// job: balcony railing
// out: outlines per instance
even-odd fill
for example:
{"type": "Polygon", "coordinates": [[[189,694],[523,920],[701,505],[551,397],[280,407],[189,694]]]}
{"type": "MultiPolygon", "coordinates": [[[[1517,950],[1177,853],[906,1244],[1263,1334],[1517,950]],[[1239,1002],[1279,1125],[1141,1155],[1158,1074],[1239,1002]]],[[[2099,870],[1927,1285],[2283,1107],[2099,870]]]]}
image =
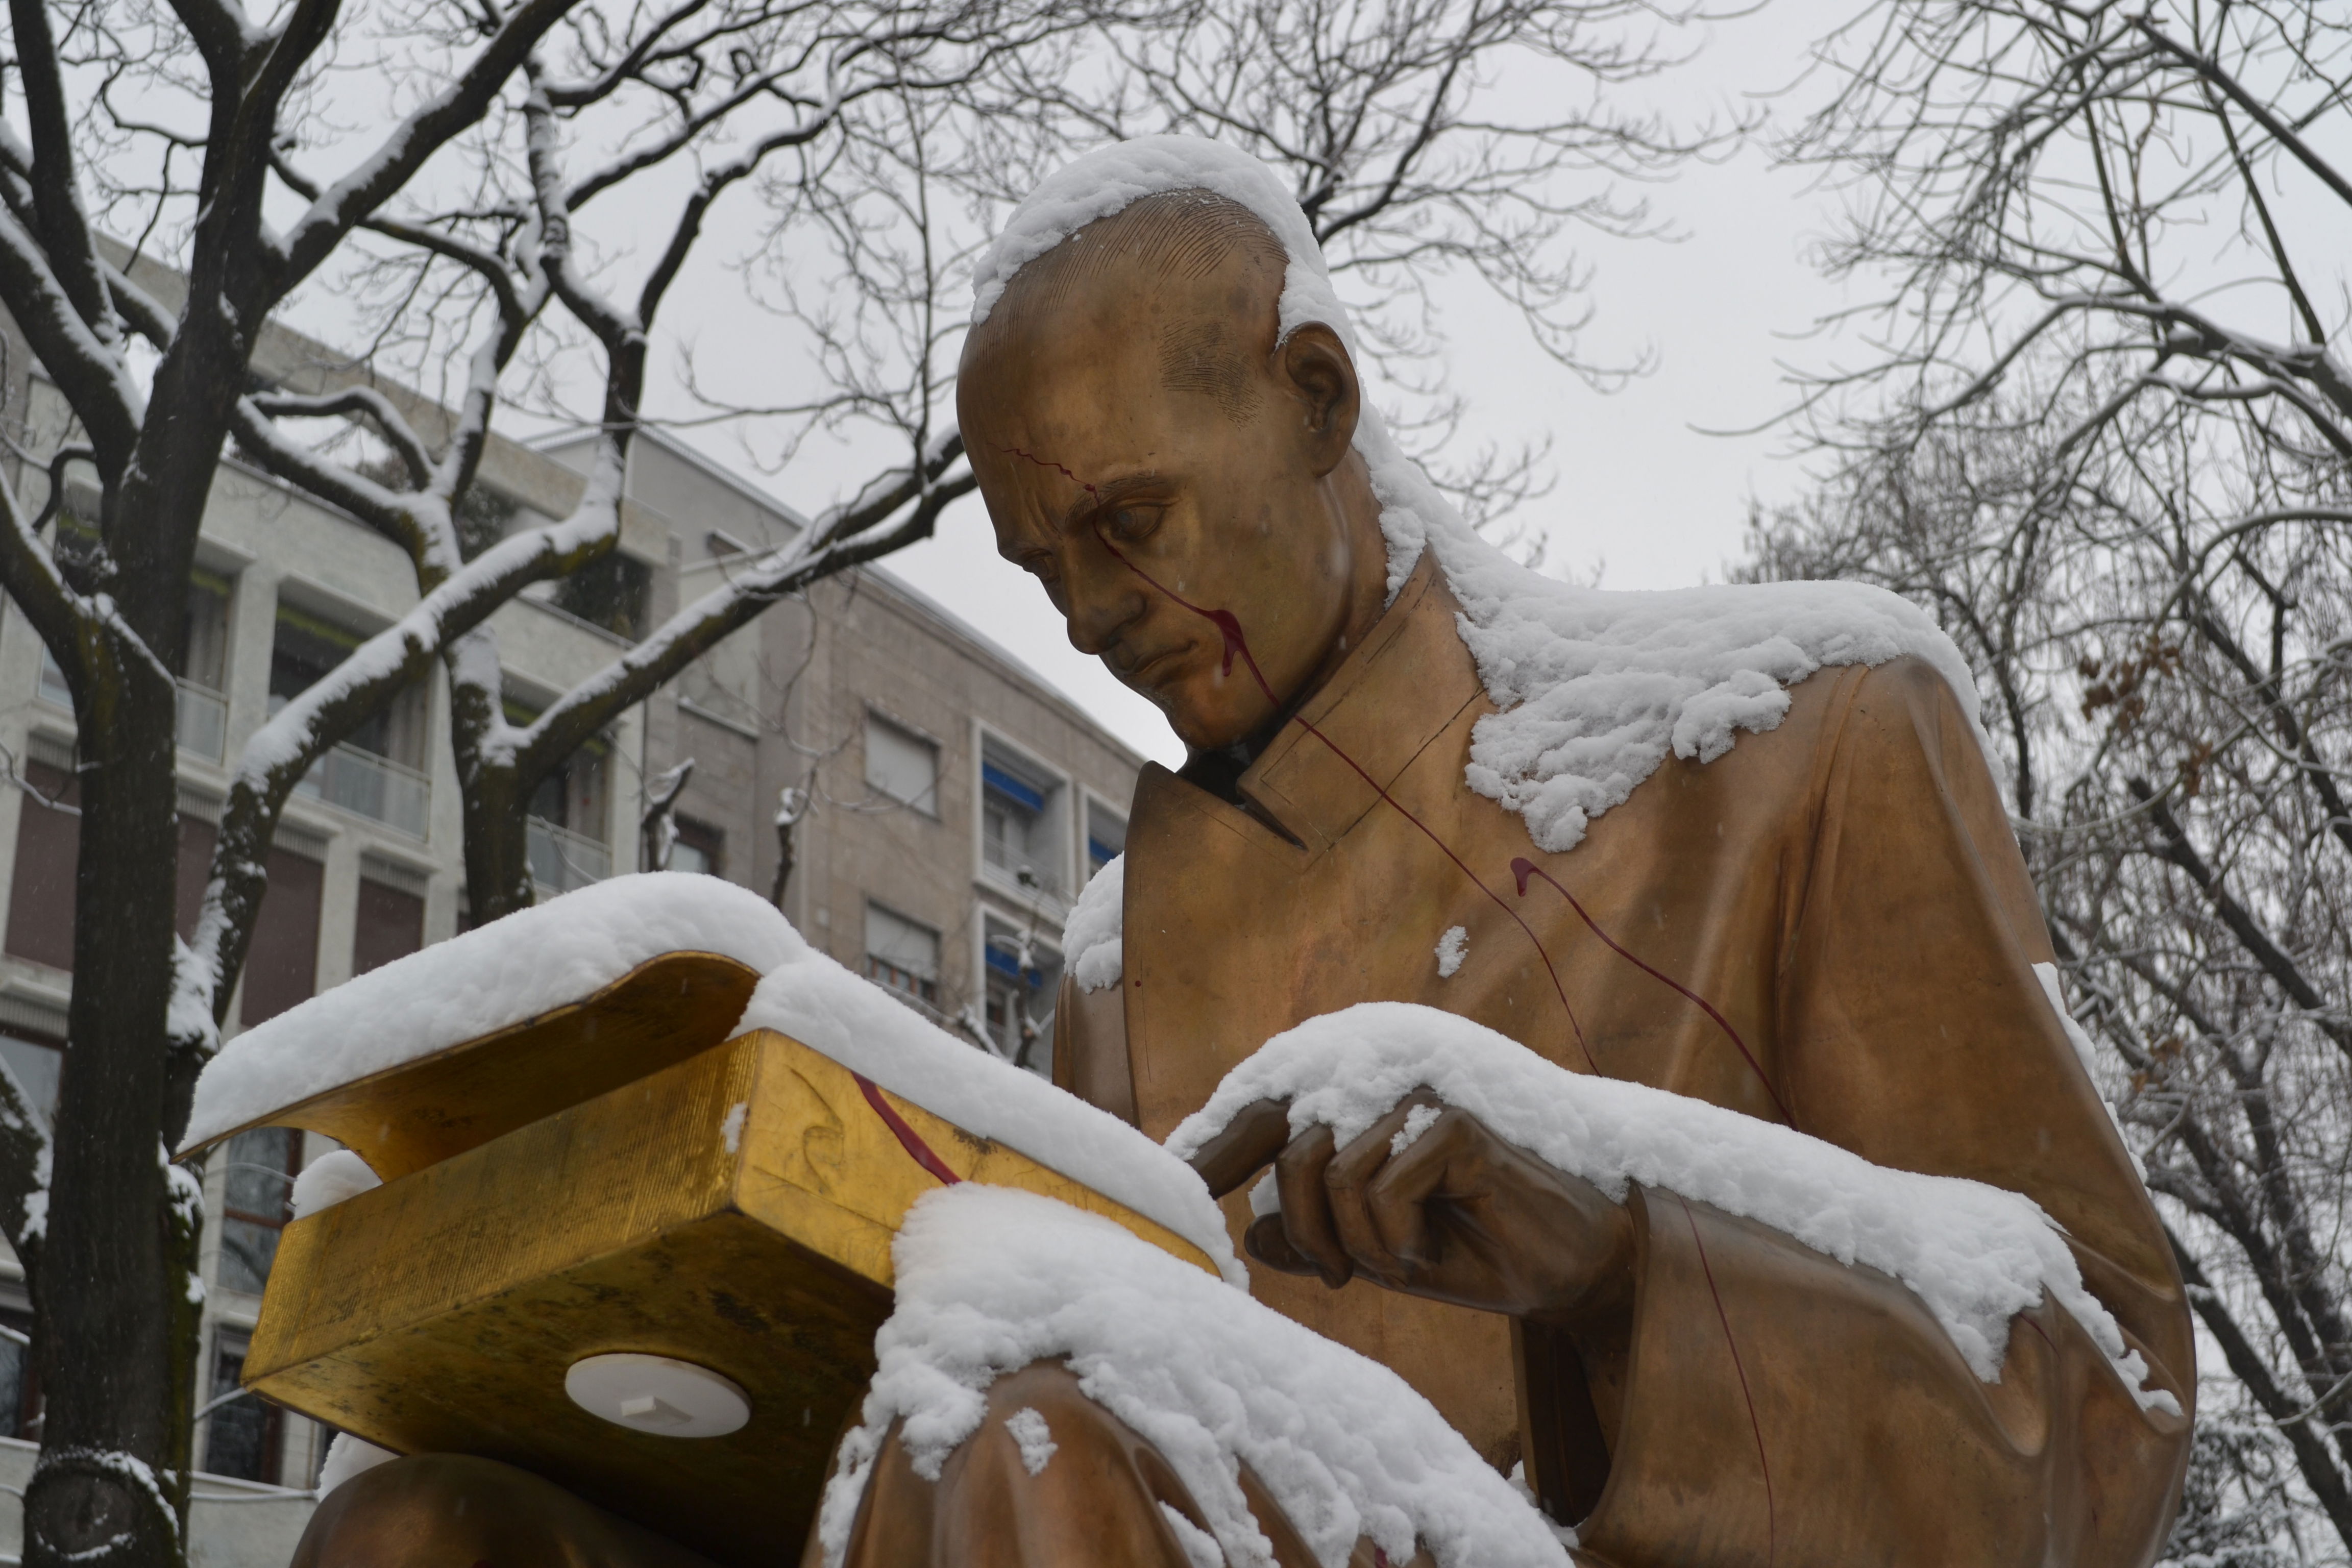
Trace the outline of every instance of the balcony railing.
{"type": "Polygon", "coordinates": [[[611,876],[611,853],[605,845],[534,816],[527,818],[527,863],[535,886],[544,896],[569,892],[611,876]]]}
{"type": "Polygon", "coordinates": [[[346,745],[336,747],[316,763],[295,792],[382,823],[416,838],[425,838],[430,801],[430,783],[423,773],[375,754],[346,745]]]}
{"type": "MultiPolygon", "coordinates": [[[[226,736],[227,701],[224,695],[184,679],[178,682],[175,742],[179,750],[209,762],[218,763],[224,760],[226,736]]],[[[58,666],[45,647],[42,657],[38,690],[41,700],[69,712],[73,710],[72,694],[58,666]]]]}

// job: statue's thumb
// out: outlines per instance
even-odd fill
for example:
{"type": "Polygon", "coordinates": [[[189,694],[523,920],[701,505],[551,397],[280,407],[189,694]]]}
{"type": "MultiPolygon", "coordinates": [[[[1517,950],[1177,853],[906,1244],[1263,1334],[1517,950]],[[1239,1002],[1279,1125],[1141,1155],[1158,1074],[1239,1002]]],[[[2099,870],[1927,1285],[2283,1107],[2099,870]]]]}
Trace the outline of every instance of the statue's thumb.
{"type": "Polygon", "coordinates": [[[1265,1100],[1252,1103],[1235,1115],[1224,1129],[1203,1144],[1189,1162],[1207,1185],[1213,1197],[1222,1198],[1275,1159],[1290,1140],[1287,1100],[1265,1100]]]}

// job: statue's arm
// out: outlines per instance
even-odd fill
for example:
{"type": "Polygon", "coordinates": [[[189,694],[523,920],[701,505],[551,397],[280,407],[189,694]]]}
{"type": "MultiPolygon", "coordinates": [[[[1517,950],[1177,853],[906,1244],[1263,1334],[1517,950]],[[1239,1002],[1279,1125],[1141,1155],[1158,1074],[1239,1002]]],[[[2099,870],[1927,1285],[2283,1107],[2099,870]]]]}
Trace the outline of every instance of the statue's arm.
{"type": "Polygon", "coordinates": [[[1055,1015],[1052,1074],[1055,1085],[1135,1126],[1139,1121],[1126,1030],[1123,981],[1089,992],[1077,985],[1075,976],[1066,973],[1061,983],[1055,1015]]]}

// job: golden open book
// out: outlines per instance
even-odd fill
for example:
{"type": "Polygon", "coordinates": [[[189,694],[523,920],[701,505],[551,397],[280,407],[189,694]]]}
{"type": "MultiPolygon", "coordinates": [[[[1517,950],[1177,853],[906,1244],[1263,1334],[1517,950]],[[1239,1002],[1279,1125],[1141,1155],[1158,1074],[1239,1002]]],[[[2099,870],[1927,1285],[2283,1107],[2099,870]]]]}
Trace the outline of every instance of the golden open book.
{"type": "Polygon", "coordinates": [[[874,1333],[892,1310],[892,1237],[912,1203],[949,1176],[1027,1189],[1102,1215],[1212,1272],[1209,1257],[1174,1233],[1013,1150],[974,1137],[793,1039],[766,1029],[728,1037],[758,976],[722,956],[681,952],[647,962],[591,998],[285,1108],[265,1123],[318,1130],[361,1153],[385,1183],[287,1226],[244,1371],[247,1386],[282,1405],[399,1453],[464,1452],[520,1465],[724,1563],[768,1565],[797,1559],[833,1449],[874,1370],[874,1333]]]}

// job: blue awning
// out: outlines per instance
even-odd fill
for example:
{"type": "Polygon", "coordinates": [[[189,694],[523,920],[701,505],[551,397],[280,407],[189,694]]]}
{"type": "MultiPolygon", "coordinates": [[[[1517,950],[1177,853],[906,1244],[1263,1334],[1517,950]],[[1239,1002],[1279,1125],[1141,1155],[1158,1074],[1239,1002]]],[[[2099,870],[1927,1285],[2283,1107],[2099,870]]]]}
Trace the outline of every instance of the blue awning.
{"type": "Polygon", "coordinates": [[[983,781],[985,787],[1000,794],[1034,813],[1043,813],[1046,805],[1045,795],[1034,786],[992,763],[983,763],[983,781]]]}

